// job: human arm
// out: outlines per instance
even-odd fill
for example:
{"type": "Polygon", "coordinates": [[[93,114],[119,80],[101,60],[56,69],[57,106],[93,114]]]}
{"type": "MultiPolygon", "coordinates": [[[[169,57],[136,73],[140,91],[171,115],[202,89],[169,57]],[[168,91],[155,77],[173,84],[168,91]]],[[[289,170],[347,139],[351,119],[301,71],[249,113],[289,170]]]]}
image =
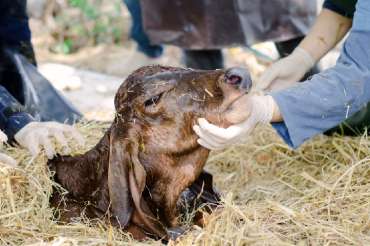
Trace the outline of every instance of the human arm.
{"type": "Polygon", "coordinates": [[[369,47],[370,41],[370,27],[367,22],[370,16],[370,2],[363,0],[359,0],[356,6],[356,11],[354,16],[353,25],[349,35],[342,48],[340,57],[334,67],[316,75],[309,81],[282,91],[278,91],[271,94],[277,104],[282,116],[285,122],[273,125],[278,131],[292,147],[297,147],[306,140],[337,125],[345,120],[365,106],[370,100],[370,51],[369,47]]]}
{"type": "MultiPolygon", "coordinates": [[[[250,115],[257,114],[267,114],[268,111],[273,111],[268,115],[275,115],[276,119],[270,118],[271,122],[278,120],[283,119],[283,122],[273,124],[286,143],[295,148],[308,139],[337,125],[361,109],[370,99],[370,27],[367,22],[370,16],[370,2],[363,0],[359,0],[356,7],[356,11],[352,28],[348,37],[343,46],[340,57],[334,67],[316,75],[310,80],[284,90],[271,93],[275,106],[266,106],[272,104],[266,101],[271,98],[264,96],[251,96],[249,100],[245,99],[247,103],[252,98],[259,97],[261,102],[257,104],[252,103],[253,107],[248,107],[248,104],[241,104],[245,110],[239,110],[244,116],[244,121],[249,121],[250,115]]],[[[200,130],[206,133],[205,139],[210,139],[209,136],[216,136],[219,143],[218,148],[228,146],[230,137],[226,129],[215,131],[206,125],[204,127],[200,126],[200,130]]],[[[254,126],[262,121],[259,119],[248,125],[249,129],[253,129],[254,126]]],[[[243,130],[248,133],[248,128],[243,130]]],[[[239,120],[243,119],[239,116],[239,120]]],[[[240,133],[237,137],[241,137],[240,133]]]]}
{"type": "Polygon", "coordinates": [[[307,52],[313,59],[316,62],[322,58],[329,51],[336,46],[339,41],[341,41],[350,28],[352,24],[352,19],[343,16],[331,10],[323,8],[321,11],[316,20],[314,24],[307,35],[298,46],[307,52]]]}
{"type": "Polygon", "coordinates": [[[307,35],[293,52],[288,56],[280,60],[273,64],[260,76],[256,82],[257,89],[261,89],[276,90],[286,88],[294,84],[302,78],[306,72],[310,70],[314,65],[318,61],[341,40],[348,31],[352,24],[352,19],[349,18],[337,13],[332,10],[324,8],[318,16],[314,24],[307,35]]]}
{"type": "Polygon", "coordinates": [[[24,111],[22,106],[4,87],[0,86],[0,129],[4,131],[6,137],[5,142],[8,138],[12,143],[16,143],[29,150],[32,155],[35,156],[40,152],[40,147],[44,149],[48,158],[52,158],[55,154],[55,150],[56,146],[52,142],[53,137],[59,144],[63,146],[65,151],[69,152],[68,140],[72,140],[81,145],[83,144],[83,137],[71,126],[54,122],[37,122],[31,115],[24,111]]]}

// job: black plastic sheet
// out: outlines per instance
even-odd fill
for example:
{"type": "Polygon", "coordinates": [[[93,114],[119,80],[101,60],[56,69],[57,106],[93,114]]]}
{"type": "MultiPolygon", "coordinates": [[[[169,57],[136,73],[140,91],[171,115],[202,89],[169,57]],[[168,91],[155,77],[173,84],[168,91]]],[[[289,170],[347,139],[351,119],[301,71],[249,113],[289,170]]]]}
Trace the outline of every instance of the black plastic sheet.
{"type": "Polygon", "coordinates": [[[37,121],[57,121],[61,123],[74,124],[82,118],[82,114],[59,92],[55,89],[49,81],[40,74],[35,66],[29,62],[29,60],[14,50],[5,48],[4,52],[9,56],[5,58],[12,63],[11,69],[14,69],[14,73],[19,73],[19,81],[15,81],[9,82],[14,84],[19,83],[17,90],[17,93],[21,94],[23,99],[22,103],[25,111],[33,116],[37,121]]]}
{"type": "Polygon", "coordinates": [[[316,1],[300,0],[189,0],[140,0],[142,11],[144,28],[149,37],[150,41],[154,44],[169,44],[188,49],[209,49],[220,48],[239,45],[251,45],[256,43],[270,40],[273,41],[281,41],[305,35],[316,16],[316,1]]]}

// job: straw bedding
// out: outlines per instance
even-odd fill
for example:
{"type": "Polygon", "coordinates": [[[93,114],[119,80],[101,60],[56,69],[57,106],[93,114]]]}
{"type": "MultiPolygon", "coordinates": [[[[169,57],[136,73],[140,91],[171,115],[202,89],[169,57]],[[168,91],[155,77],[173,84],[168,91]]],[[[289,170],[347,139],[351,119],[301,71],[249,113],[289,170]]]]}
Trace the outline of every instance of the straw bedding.
{"type": "MultiPolygon", "coordinates": [[[[193,226],[191,230],[177,241],[177,245],[357,245],[363,245],[370,241],[370,142],[366,136],[353,138],[343,137],[328,137],[320,136],[309,142],[296,151],[289,150],[287,146],[281,142],[272,129],[267,127],[259,127],[246,142],[221,152],[212,152],[206,167],[214,174],[217,187],[223,194],[224,207],[207,217],[207,226],[203,228],[193,226]]],[[[18,168],[9,168],[0,163],[0,245],[126,245],[141,244],[161,245],[155,241],[137,242],[121,231],[98,221],[91,221],[85,218],[78,218],[73,224],[59,225],[53,218],[53,211],[47,204],[54,184],[50,178],[51,174],[45,165],[46,159],[43,154],[32,160],[26,151],[5,146],[3,151],[19,160],[18,168]]],[[[74,147],[74,153],[81,153],[90,148],[97,142],[109,124],[85,123],[77,126],[87,139],[87,146],[83,149],[74,147]]]]}

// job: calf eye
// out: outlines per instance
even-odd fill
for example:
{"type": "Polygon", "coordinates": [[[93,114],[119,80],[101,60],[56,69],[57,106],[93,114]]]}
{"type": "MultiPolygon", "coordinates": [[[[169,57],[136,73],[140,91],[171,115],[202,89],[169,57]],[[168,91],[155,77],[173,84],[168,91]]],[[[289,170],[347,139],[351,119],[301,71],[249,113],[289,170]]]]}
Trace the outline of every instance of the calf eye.
{"type": "Polygon", "coordinates": [[[149,106],[157,104],[161,98],[163,94],[162,92],[161,94],[159,94],[155,96],[152,97],[144,102],[145,107],[149,107],[149,106]]]}

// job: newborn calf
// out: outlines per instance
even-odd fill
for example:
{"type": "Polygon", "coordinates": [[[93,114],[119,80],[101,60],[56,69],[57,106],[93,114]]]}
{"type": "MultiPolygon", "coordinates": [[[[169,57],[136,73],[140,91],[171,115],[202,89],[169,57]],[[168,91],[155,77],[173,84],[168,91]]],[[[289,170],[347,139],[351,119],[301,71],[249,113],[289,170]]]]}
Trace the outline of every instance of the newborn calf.
{"type": "Polygon", "coordinates": [[[111,126],[97,145],[85,154],[76,156],[59,156],[49,162],[50,168],[55,171],[55,180],[70,192],[64,198],[55,191],[51,200],[52,205],[59,208],[60,220],[68,221],[84,212],[90,218],[107,218],[114,224],[132,233],[135,238],[143,238],[149,235],[158,238],[168,238],[168,229],[178,227],[179,207],[179,198],[198,198],[202,201],[217,203],[219,198],[212,188],[212,177],[203,170],[209,151],[197,144],[197,137],[191,128],[199,117],[207,118],[212,123],[226,126],[227,122],[222,119],[222,115],[234,101],[248,91],[251,86],[251,81],[247,70],[236,68],[226,70],[204,71],[158,66],[148,66],[139,69],[129,76],[119,89],[115,97],[116,116],[111,126]]]}

